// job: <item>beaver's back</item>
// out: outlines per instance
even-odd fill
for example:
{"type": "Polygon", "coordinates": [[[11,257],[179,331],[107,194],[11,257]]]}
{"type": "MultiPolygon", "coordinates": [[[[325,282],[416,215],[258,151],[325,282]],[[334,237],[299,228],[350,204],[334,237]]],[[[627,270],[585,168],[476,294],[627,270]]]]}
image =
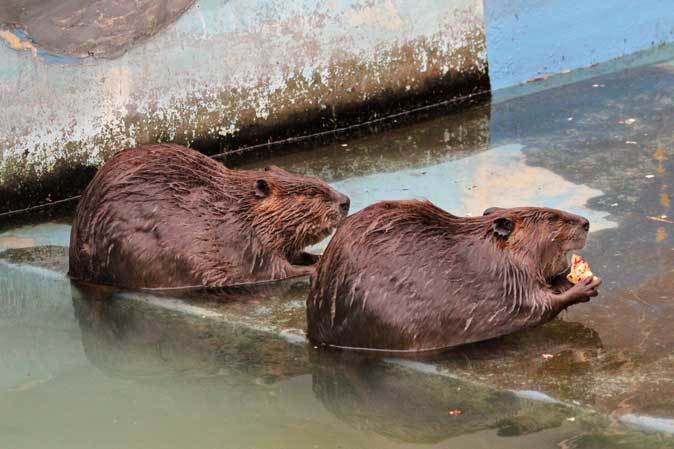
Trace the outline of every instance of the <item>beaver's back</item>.
{"type": "Polygon", "coordinates": [[[133,286],[152,283],[152,278],[161,277],[167,286],[199,282],[186,267],[189,263],[180,256],[179,246],[189,244],[190,236],[197,238],[204,223],[215,227],[232,214],[221,213],[229,206],[236,182],[225,168],[211,159],[193,150],[170,144],[158,144],[123,150],[102,167],[82,195],[71,232],[70,253],[70,274],[73,278],[96,282],[133,286]],[[129,269],[129,264],[143,266],[142,271],[129,269]],[[161,274],[152,270],[153,264],[161,268],[161,274]],[[169,248],[166,244],[169,239],[175,247],[169,248]]]}
{"type": "Polygon", "coordinates": [[[440,330],[464,325],[462,320],[454,320],[451,313],[440,316],[435,312],[438,307],[450,308],[461,307],[468,299],[467,291],[454,288],[458,285],[470,286],[470,279],[476,269],[467,259],[471,244],[463,235],[466,231],[453,223],[456,218],[428,202],[414,201],[394,201],[374,204],[349,217],[336,233],[319,262],[307,303],[308,335],[313,343],[335,343],[340,346],[365,347],[406,348],[413,347],[415,339],[421,338],[425,341],[440,341],[445,337],[440,330]]]}
{"type": "Polygon", "coordinates": [[[493,338],[552,318],[562,309],[552,308],[549,302],[549,280],[560,273],[559,262],[565,259],[563,246],[584,239],[588,226],[586,219],[565,212],[542,208],[514,208],[478,217],[459,217],[451,215],[428,202],[416,201],[387,201],[370,206],[348,218],[329,244],[316,270],[307,302],[308,336],[313,344],[366,349],[397,350],[431,350],[493,338]]]}

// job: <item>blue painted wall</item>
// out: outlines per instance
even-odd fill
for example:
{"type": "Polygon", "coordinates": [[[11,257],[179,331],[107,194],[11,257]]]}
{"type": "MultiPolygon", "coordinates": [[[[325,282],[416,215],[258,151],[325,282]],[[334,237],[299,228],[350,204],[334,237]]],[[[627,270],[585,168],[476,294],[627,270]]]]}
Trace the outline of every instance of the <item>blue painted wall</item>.
{"type": "Polygon", "coordinates": [[[488,58],[492,89],[498,89],[515,85],[545,74],[551,74],[574,69],[609,60],[665,43],[674,42],[674,2],[670,0],[586,0],[582,1],[556,0],[484,0],[488,58]]]}

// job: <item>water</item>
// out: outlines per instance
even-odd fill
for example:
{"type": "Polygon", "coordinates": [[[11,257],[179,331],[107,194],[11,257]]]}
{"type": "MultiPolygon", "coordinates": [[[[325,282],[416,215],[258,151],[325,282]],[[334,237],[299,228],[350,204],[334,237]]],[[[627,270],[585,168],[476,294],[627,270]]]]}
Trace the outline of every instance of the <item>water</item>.
{"type": "Polygon", "coordinates": [[[604,281],[600,296],[544,326],[496,340],[456,349],[431,359],[370,359],[346,353],[322,353],[306,345],[302,338],[306,281],[292,282],[253,291],[238,291],[217,297],[169,298],[103,289],[80,289],[66,279],[68,222],[53,222],[7,230],[0,235],[0,249],[10,249],[0,257],[0,447],[5,448],[314,448],[647,448],[674,447],[674,217],[669,218],[674,144],[674,64],[663,64],[623,72],[512,100],[477,104],[462,111],[323,145],[309,145],[227,162],[242,168],[275,164],[292,171],[320,176],[351,196],[354,209],[385,198],[426,198],[457,214],[479,214],[486,206],[541,205],[564,208],[590,217],[593,228],[584,254],[604,281]]]}

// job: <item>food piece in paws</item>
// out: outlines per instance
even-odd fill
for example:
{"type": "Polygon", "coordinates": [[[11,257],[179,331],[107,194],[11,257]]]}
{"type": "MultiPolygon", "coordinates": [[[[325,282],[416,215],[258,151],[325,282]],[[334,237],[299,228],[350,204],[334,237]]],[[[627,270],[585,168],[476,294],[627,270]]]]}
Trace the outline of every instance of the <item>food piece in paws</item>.
{"type": "Polygon", "coordinates": [[[588,262],[581,256],[573,254],[572,258],[570,271],[566,278],[572,283],[576,284],[585,278],[594,276],[591,270],[588,262]]]}

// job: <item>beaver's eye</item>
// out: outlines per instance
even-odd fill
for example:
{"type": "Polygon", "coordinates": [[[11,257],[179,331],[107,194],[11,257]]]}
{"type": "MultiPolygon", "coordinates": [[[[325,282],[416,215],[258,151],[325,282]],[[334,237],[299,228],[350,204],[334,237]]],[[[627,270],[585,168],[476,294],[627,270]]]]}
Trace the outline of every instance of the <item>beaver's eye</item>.
{"type": "Polygon", "coordinates": [[[325,194],[321,190],[315,189],[311,189],[306,192],[307,196],[314,198],[325,199],[325,194]]]}
{"type": "Polygon", "coordinates": [[[553,215],[549,215],[547,218],[547,220],[549,223],[553,223],[557,221],[558,218],[557,217],[553,215]]]}
{"type": "Polygon", "coordinates": [[[265,168],[264,166],[264,171],[267,172],[271,170],[273,168],[270,166],[266,166],[265,168]]]}
{"type": "Polygon", "coordinates": [[[271,189],[269,185],[266,180],[262,179],[257,179],[254,185],[254,188],[255,196],[259,198],[263,198],[267,197],[271,193],[271,189]]]}

